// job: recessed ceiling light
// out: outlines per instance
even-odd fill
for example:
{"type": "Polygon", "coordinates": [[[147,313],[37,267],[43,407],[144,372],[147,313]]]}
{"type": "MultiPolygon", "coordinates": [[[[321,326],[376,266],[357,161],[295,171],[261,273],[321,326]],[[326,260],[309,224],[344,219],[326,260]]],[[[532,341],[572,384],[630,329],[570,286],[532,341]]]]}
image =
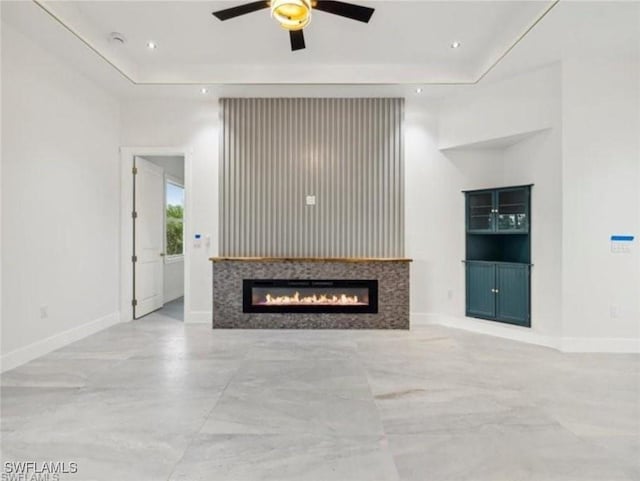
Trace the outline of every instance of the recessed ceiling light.
{"type": "Polygon", "coordinates": [[[415,92],[418,94],[422,93],[423,89],[419,87],[415,89],[415,92]]]}
{"type": "Polygon", "coordinates": [[[462,44],[458,41],[454,41],[450,46],[452,49],[456,49],[460,47],[461,45],[462,44]]]}
{"type": "Polygon", "coordinates": [[[204,86],[201,90],[202,95],[203,94],[206,94],[210,91],[205,87],[204,86]]]}
{"type": "Polygon", "coordinates": [[[152,41],[150,41],[147,43],[147,47],[152,50],[156,49],[157,47],[156,43],[152,41]]]}

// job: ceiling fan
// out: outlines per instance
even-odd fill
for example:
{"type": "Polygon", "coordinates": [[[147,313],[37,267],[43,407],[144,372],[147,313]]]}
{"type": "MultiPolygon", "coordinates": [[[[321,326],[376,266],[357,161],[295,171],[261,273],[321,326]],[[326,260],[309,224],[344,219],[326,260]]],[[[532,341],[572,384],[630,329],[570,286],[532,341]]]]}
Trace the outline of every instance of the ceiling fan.
{"type": "Polygon", "coordinates": [[[322,0],[261,0],[213,12],[214,16],[223,21],[263,9],[270,8],[272,17],[277,20],[282,28],[289,31],[292,51],[300,50],[305,48],[303,29],[310,23],[312,10],[318,10],[323,11],[358,21],[368,23],[375,9],[340,1],[322,0]]]}

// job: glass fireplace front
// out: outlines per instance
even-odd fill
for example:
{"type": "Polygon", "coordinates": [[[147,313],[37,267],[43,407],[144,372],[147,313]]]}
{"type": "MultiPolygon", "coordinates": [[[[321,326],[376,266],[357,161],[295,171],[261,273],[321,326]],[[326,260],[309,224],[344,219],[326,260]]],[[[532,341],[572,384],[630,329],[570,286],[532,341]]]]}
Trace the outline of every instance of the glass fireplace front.
{"type": "Polygon", "coordinates": [[[298,280],[276,279],[263,280],[257,279],[244,279],[243,284],[243,312],[252,313],[293,313],[297,312],[314,313],[378,313],[378,280],[298,280]]]}

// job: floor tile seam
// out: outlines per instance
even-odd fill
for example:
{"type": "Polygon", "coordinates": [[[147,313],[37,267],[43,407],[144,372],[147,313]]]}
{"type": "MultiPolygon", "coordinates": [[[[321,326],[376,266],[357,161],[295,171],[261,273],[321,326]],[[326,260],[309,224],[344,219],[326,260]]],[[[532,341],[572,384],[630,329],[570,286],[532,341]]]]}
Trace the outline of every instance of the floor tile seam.
{"type": "Polygon", "coordinates": [[[365,378],[370,396],[370,398],[373,403],[376,412],[381,434],[380,439],[384,439],[385,443],[384,450],[390,458],[393,465],[395,477],[399,480],[401,479],[399,467],[397,463],[394,455],[390,448],[388,437],[385,426],[382,419],[382,414],[374,396],[369,375],[369,372],[360,354],[356,348],[356,358],[364,373],[365,378]]]}
{"type": "Polygon", "coordinates": [[[203,418],[202,422],[198,428],[194,430],[180,457],[175,463],[166,480],[166,481],[170,481],[178,466],[183,460],[189,448],[193,445],[196,438],[200,435],[202,430],[212,413],[218,405],[229,386],[236,377],[246,359],[245,358],[237,367],[221,391],[213,406],[203,418]]]}

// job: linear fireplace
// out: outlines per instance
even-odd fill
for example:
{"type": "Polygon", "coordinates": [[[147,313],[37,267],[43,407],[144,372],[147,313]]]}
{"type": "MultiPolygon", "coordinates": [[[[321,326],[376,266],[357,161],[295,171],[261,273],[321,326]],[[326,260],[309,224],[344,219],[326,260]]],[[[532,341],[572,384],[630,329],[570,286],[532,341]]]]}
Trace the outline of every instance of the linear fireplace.
{"type": "Polygon", "coordinates": [[[243,279],[243,312],[248,313],[378,313],[378,280],[310,280],[288,279],[243,279]]]}

